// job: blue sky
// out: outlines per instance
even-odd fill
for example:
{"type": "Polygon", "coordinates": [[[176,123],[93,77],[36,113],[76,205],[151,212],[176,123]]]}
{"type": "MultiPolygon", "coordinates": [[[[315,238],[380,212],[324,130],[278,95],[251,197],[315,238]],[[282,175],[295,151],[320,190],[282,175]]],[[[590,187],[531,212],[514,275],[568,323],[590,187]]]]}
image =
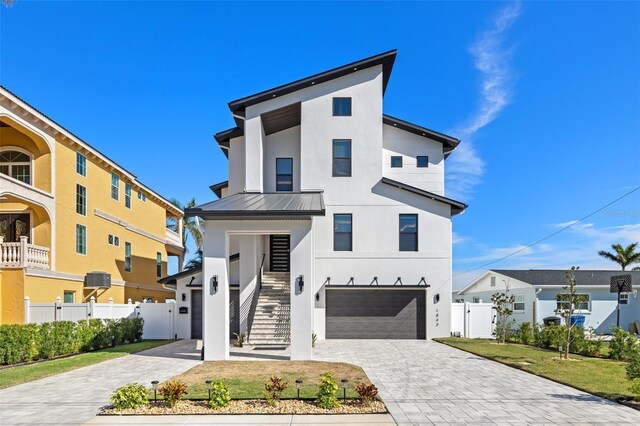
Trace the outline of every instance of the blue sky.
{"type": "MultiPolygon", "coordinates": [[[[228,101],[393,48],[399,51],[384,103],[386,113],[464,138],[458,151],[448,159],[448,195],[471,204],[466,213],[454,219],[454,274],[480,268],[454,277],[454,287],[462,286],[485,269],[482,265],[525,246],[586,215],[640,185],[640,2],[459,2],[363,3],[39,2],[17,0],[11,8],[0,7],[0,82],[11,90],[138,175],[139,179],[166,196],[205,202],[214,198],[207,185],[227,179],[227,162],[212,140],[212,134],[234,124],[225,105],[228,101]]],[[[574,264],[586,268],[615,268],[596,254],[614,242],[628,243],[640,240],[640,190],[581,223],[492,267],[497,268],[565,268],[574,264]]]]}

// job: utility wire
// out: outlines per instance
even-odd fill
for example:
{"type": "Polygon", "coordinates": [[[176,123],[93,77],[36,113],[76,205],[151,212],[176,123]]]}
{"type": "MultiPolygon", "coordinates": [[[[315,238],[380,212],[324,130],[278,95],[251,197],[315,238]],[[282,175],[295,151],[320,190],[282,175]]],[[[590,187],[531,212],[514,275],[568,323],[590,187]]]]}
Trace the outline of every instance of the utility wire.
{"type": "Polygon", "coordinates": [[[481,269],[496,263],[511,257],[540,243],[545,241],[553,237],[601,211],[624,198],[630,195],[636,191],[640,190],[640,185],[616,199],[583,217],[577,220],[572,222],[553,233],[530,244],[511,253],[500,258],[484,264],[453,275],[457,276],[469,273],[479,269],[481,269]]]}

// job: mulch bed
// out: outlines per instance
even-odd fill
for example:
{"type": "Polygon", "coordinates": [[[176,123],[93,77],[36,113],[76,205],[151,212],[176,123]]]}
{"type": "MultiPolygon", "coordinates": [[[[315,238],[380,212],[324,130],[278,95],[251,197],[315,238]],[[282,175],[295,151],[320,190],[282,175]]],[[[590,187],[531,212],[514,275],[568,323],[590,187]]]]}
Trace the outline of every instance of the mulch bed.
{"type": "Polygon", "coordinates": [[[386,407],[380,400],[374,401],[368,405],[361,404],[359,400],[349,400],[341,402],[341,406],[332,410],[326,410],[316,406],[314,401],[291,399],[278,401],[274,406],[270,405],[264,400],[248,399],[250,400],[232,400],[228,406],[219,410],[212,409],[206,400],[181,400],[173,408],[169,408],[164,401],[150,402],[147,406],[137,409],[117,410],[111,406],[104,407],[98,414],[103,415],[197,415],[227,414],[383,414],[387,413],[386,407]]]}

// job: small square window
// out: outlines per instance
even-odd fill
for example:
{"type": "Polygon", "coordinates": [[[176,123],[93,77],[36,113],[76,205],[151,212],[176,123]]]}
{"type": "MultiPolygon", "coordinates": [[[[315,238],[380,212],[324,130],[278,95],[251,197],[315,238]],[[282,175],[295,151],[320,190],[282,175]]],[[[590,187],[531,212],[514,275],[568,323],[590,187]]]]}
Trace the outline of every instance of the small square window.
{"type": "Polygon", "coordinates": [[[429,163],[429,157],[427,156],[417,156],[417,167],[420,168],[424,168],[428,167],[429,163]]]}
{"type": "Polygon", "coordinates": [[[351,116],[352,106],[352,98],[348,97],[333,97],[333,116],[351,116]]]}
{"type": "Polygon", "coordinates": [[[520,294],[519,294],[514,295],[513,311],[524,311],[525,309],[525,302],[524,295],[520,294]]]}
{"type": "Polygon", "coordinates": [[[146,194],[142,193],[144,192],[138,191],[137,193],[138,195],[138,199],[144,202],[146,202],[146,194]]]}
{"type": "Polygon", "coordinates": [[[114,236],[114,245],[118,247],[120,246],[120,241],[118,236],[114,236]]]}
{"type": "Polygon", "coordinates": [[[75,303],[75,292],[73,291],[64,291],[64,302],[62,303],[75,303]]]}
{"type": "Polygon", "coordinates": [[[114,236],[111,234],[109,234],[108,237],[108,243],[109,245],[113,245],[114,243],[114,236]]]}
{"type": "Polygon", "coordinates": [[[623,305],[628,305],[629,303],[629,293],[621,293],[620,296],[620,304],[623,305]]]}
{"type": "Polygon", "coordinates": [[[402,156],[392,156],[391,159],[391,167],[394,168],[401,168],[403,165],[403,161],[402,156]]]}

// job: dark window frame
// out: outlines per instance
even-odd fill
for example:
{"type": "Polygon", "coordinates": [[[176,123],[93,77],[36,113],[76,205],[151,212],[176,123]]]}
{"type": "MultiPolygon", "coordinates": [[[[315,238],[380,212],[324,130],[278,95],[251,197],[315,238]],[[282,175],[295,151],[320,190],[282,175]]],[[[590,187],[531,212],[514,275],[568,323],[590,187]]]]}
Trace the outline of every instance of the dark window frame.
{"type": "Polygon", "coordinates": [[[162,254],[161,252],[157,252],[156,255],[156,275],[158,278],[162,276],[162,254]]]}
{"type": "Polygon", "coordinates": [[[425,155],[423,156],[417,156],[416,159],[416,167],[421,168],[428,168],[429,166],[429,156],[425,155]],[[425,159],[426,162],[425,165],[420,165],[420,159],[425,159]]]}
{"type": "Polygon", "coordinates": [[[125,261],[124,266],[125,272],[129,272],[128,273],[132,272],[132,244],[129,242],[125,242],[125,261]]]}
{"type": "Polygon", "coordinates": [[[353,158],[352,149],[352,139],[332,139],[332,177],[352,177],[352,156],[353,158]],[[340,143],[342,142],[348,142],[349,148],[349,157],[336,157],[336,143],[340,143]],[[342,175],[344,174],[336,174],[336,160],[348,160],[349,164],[349,169],[348,174],[342,175]]]}
{"type": "Polygon", "coordinates": [[[419,251],[419,237],[418,239],[419,231],[419,222],[417,214],[399,214],[399,251],[415,252],[419,251]],[[415,217],[415,232],[402,232],[402,217],[415,217]],[[415,248],[407,249],[403,248],[402,241],[402,235],[414,235],[414,240],[415,248]]]}
{"type": "Polygon", "coordinates": [[[76,213],[86,217],[87,214],[87,188],[80,184],[76,184],[76,213]]]}
{"type": "Polygon", "coordinates": [[[391,156],[390,167],[393,168],[402,168],[403,166],[403,157],[401,156],[391,156]],[[394,165],[394,160],[399,160],[399,165],[395,164],[394,165]]]}
{"type": "Polygon", "coordinates": [[[125,182],[125,207],[129,209],[131,209],[131,198],[132,188],[130,184],[125,182]]]}
{"type": "Polygon", "coordinates": [[[87,229],[85,225],[80,224],[76,224],[76,254],[85,255],[87,254],[87,229]]]}
{"type": "Polygon", "coordinates": [[[335,213],[333,223],[333,251],[346,251],[353,252],[353,215],[349,213],[335,213]],[[336,229],[336,218],[339,216],[348,216],[349,220],[350,232],[338,231],[336,229]],[[336,248],[336,235],[349,235],[349,249],[336,248]]]}
{"type": "Polygon", "coordinates": [[[276,191],[281,192],[293,192],[293,158],[289,157],[280,157],[276,159],[276,191]],[[278,164],[279,160],[286,160],[290,161],[291,169],[291,173],[278,173],[278,164]],[[289,177],[289,183],[282,183],[279,181],[280,177],[289,177]],[[287,185],[284,187],[289,189],[282,189],[281,185],[287,185]]]}
{"type": "Polygon", "coordinates": [[[332,115],[337,117],[342,116],[348,116],[346,117],[352,116],[352,97],[333,97],[332,102],[332,115]],[[348,100],[348,113],[340,113],[343,111],[339,108],[340,104],[340,101],[346,101],[344,100],[348,100]]]}

